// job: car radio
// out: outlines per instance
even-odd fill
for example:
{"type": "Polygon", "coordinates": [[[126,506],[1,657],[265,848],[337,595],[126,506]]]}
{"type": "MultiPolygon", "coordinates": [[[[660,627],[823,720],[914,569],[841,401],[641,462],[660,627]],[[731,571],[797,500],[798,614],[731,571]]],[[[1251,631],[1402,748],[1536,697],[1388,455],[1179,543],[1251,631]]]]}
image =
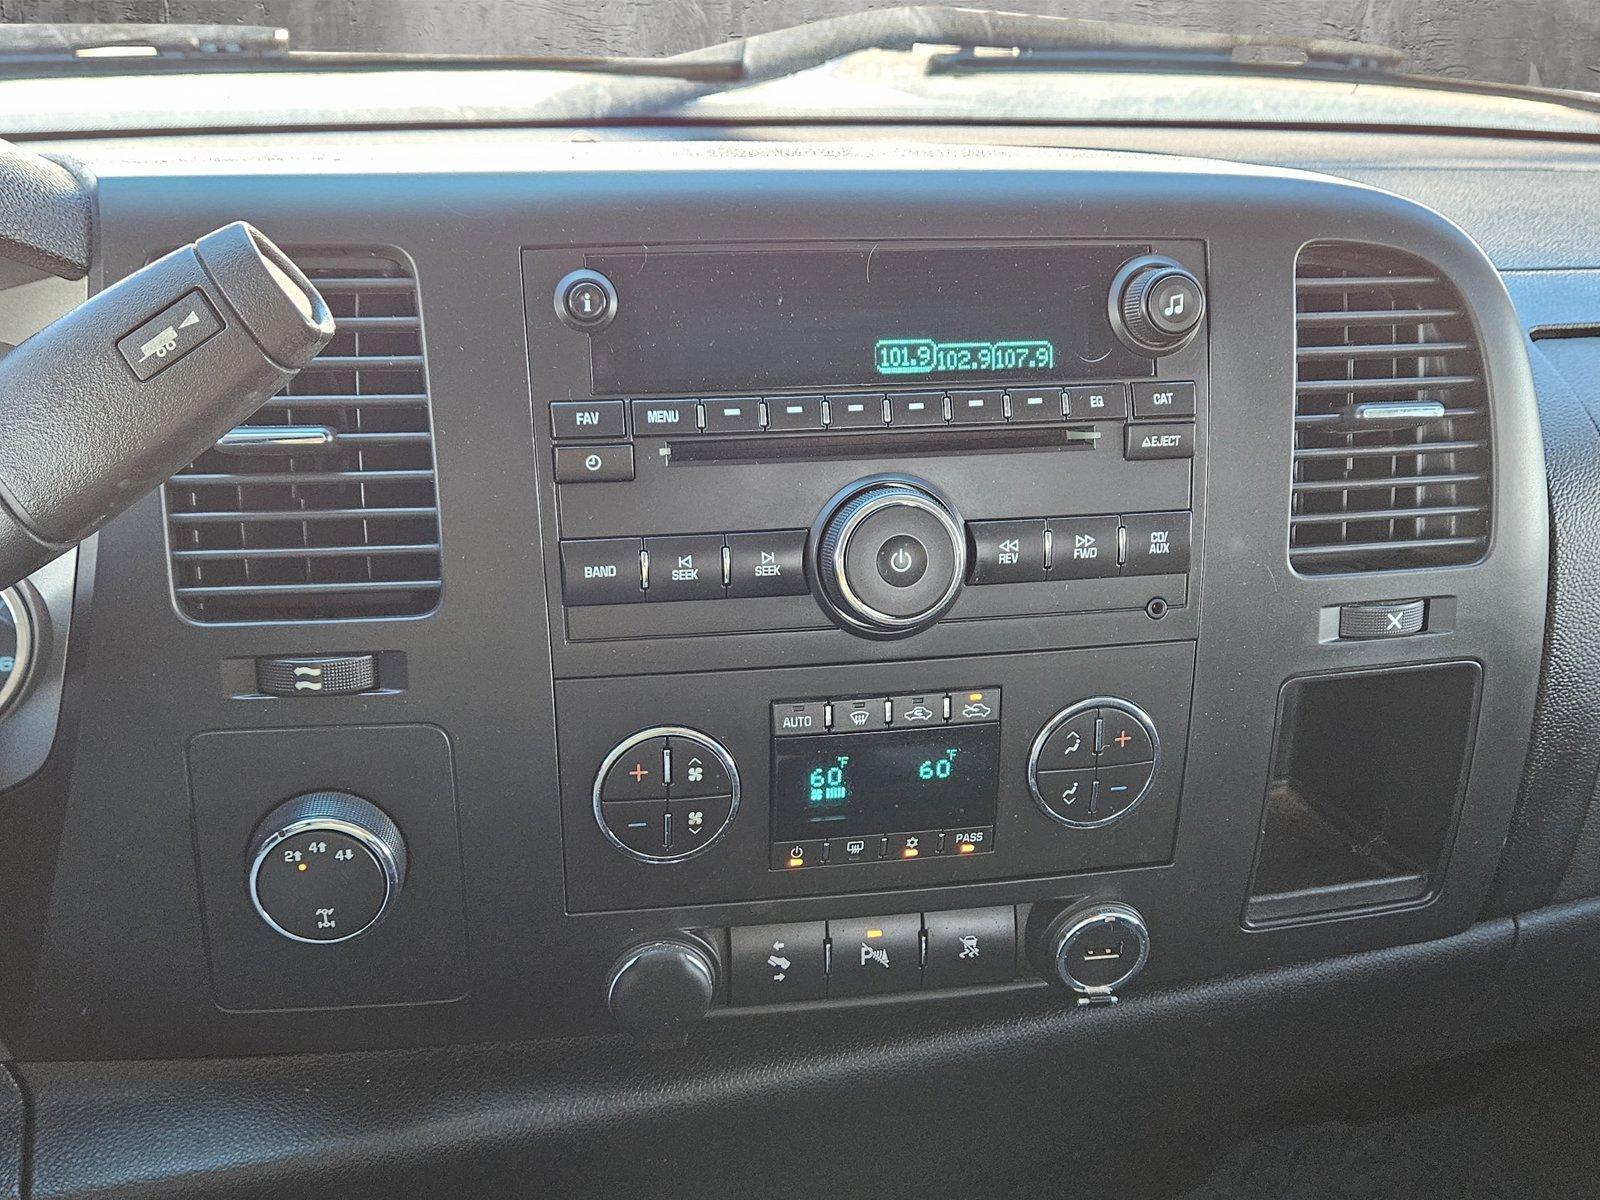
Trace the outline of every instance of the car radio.
{"type": "Polygon", "coordinates": [[[1191,576],[1202,559],[1194,467],[1204,448],[1207,376],[1203,245],[1195,241],[868,242],[531,249],[524,256],[536,439],[548,471],[544,491],[569,900],[574,911],[677,905],[1058,874],[1167,861],[1172,849],[1194,660],[1191,576]],[[962,628],[989,636],[996,621],[1016,630],[1017,654],[963,658],[962,628]]]}

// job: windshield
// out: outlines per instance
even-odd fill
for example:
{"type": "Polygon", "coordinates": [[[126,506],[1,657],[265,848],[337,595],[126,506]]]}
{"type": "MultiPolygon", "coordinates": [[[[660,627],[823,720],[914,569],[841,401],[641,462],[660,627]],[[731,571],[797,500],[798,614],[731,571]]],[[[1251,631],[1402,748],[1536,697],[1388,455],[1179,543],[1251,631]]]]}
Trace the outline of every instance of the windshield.
{"type": "Polygon", "coordinates": [[[0,135],[125,129],[339,123],[330,113],[358,107],[367,123],[469,120],[568,122],[642,115],[729,120],[897,119],[1086,122],[1268,123],[1507,128],[1600,132],[1600,87],[1590,49],[1600,40],[1600,6],[1542,0],[1436,0],[1428,4],[1351,5],[1347,0],[1260,0],[1144,6],[1139,15],[1161,18],[1146,26],[1111,23],[1128,14],[1119,0],[1006,0],[1007,12],[898,6],[866,0],[723,0],[719,3],[596,4],[590,0],[455,5],[444,0],[265,0],[91,6],[66,0],[11,0],[0,6],[0,84],[32,85],[0,102],[0,135]],[[282,71],[366,73],[359,90],[323,79],[316,88],[284,89],[282,71]],[[181,80],[221,72],[237,78],[199,98],[181,80]],[[446,90],[413,75],[442,66],[460,73],[446,90]],[[85,14],[168,19],[137,26],[80,19],[85,14]],[[91,79],[102,85],[68,92],[47,84],[91,79]]]}

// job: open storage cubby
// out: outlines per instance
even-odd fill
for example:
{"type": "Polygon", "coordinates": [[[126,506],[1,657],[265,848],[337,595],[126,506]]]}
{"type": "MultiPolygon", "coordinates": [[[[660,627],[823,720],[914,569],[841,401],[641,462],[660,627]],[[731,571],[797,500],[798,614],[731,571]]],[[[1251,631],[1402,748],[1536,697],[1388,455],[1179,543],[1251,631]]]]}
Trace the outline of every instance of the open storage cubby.
{"type": "Polygon", "coordinates": [[[1266,805],[1245,919],[1247,925],[1275,924],[1330,913],[1422,900],[1431,894],[1444,870],[1466,780],[1476,718],[1481,669],[1475,662],[1460,662],[1296,678],[1283,687],[1266,805]]]}

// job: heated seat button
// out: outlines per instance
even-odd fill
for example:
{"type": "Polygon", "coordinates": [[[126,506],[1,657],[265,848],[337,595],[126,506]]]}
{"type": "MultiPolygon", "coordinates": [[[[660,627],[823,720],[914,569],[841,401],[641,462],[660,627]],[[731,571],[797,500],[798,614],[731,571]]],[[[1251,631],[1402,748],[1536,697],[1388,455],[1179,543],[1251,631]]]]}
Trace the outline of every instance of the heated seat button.
{"type": "Polygon", "coordinates": [[[719,535],[698,535],[694,536],[654,537],[643,540],[648,557],[647,598],[653,601],[717,599],[723,596],[722,563],[723,538],[719,535]]]}
{"type": "Polygon", "coordinates": [[[971,391],[953,391],[949,393],[951,423],[957,425],[996,423],[1004,420],[1004,392],[1000,390],[975,390],[971,391]]]}
{"type": "Polygon", "coordinates": [[[968,522],[972,543],[971,584],[983,584],[1038,581],[1045,579],[1045,523],[1042,519],[968,522]]]}
{"type": "Polygon", "coordinates": [[[636,538],[563,540],[560,545],[563,600],[572,606],[638,602],[646,599],[641,584],[640,557],[644,542],[636,538]]]}
{"type": "Polygon", "coordinates": [[[621,755],[611,766],[602,782],[601,797],[603,802],[645,799],[664,799],[668,795],[665,752],[668,744],[666,737],[653,737],[640,742],[621,755]]]}
{"type": "Polygon", "coordinates": [[[1061,579],[1080,579],[1110,577],[1118,574],[1118,538],[1119,524],[1117,516],[1090,516],[1053,519],[1047,523],[1051,534],[1051,561],[1049,577],[1061,579]]]}
{"type": "Polygon", "coordinates": [[[697,739],[675,736],[668,740],[670,776],[667,793],[674,799],[716,796],[731,793],[732,787],[727,770],[720,758],[703,742],[697,739]]]}
{"type": "Polygon", "coordinates": [[[549,406],[553,436],[558,439],[575,438],[615,438],[625,436],[624,404],[619,399],[581,402],[554,402],[549,406]]]}
{"type": "Polygon", "coordinates": [[[831,995],[840,996],[890,993],[916,989],[921,983],[921,921],[919,915],[896,915],[884,917],[828,921],[828,934],[831,947],[829,986],[831,995]]]}
{"type": "Polygon", "coordinates": [[[1008,982],[1016,975],[1016,926],[1014,909],[1009,906],[947,912],[928,912],[923,917],[926,934],[923,983],[925,987],[954,987],[1008,982]]]}
{"type": "Polygon", "coordinates": [[[1190,565],[1192,515],[1189,511],[1127,515],[1122,523],[1126,533],[1126,556],[1124,574],[1143,575],[1188,572],[1190,565]]]}
{"type": "Polygon", "coordinates": [[[822,921],[732,928],[730,938],[731,960],[731,998],[734,1005],[756,1005],[820,999],[827,993],[827,980],[825,964],[826,928],[822,921]]]}
{"type": "Polygon", "coordinates": [[[1096,727],[1097,711],[1092,709],[1077,714],[1055,729],[1044,741],[1038,754],[1038,765],[1041,771],[1093,766],[1096,747],[1096,727]]]}
{"type": "Polygon", "coordinates": [[[804,568],[805,530],[780,530],[770,532],[728,534],[725,540],[729,551],[729,596],[736,597],[799,595],[808,591],[804,568]]]}

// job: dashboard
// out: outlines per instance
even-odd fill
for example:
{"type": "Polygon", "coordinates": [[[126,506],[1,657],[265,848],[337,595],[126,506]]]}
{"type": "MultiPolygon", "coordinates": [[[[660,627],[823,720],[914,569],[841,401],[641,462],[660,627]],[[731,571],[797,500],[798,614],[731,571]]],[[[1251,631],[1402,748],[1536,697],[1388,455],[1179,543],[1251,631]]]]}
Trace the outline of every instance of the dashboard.
{"type": "MultiPolygon", "coordinates": [[[[328,1071],[306,1118],[363,1124],[360,1080],[388,1081],[383,1118],[437,1132],[449,1118],[418,1079],[445,1079],[519,1131],[486,1157],[490,1173],[628,1128],[671,1159],[685,1126],[726,1121],[698,1150],[736,1145],[741,1101],[771,1117],[853,1085],[939,1124],[911,1094],[953,1071],[979,1097],[1078,1060],[1088,1079],[1133,1093],[1084,1118],[1098,1132],[1177,1096],[1389,1056],[1514,973],[1518,912],[1587,895],[1571,877],[1594,773],[1558,750],[1587,719],[1579,664],[1553,664],[1551,638],[1583,639],[1560,532],[1593,502],[1554,457],[1549,394],[1584,368],[1590,278],[1510,277],[1460,225],[1399,191],[1295,168],[1107,149],[830,141],[378,138],[368,147],[302,134],[265,159],[246,141],[205,158],[113,142],[75,147],[96,174],[102,286],[220,223],[246,217],[286,248],[331,304],[340,332],[320,358],[255,417],[14,596],[10,781],[3,1037],[34,1097],[35,1194],[87,1194],[84,1115],[113,1103],[95,1064],[161,1074],[168,1112],[199,1112],[210,1058],[289,1095],[296,1063],[328,1071]]],[[[832,1113],[820,1125],[852,1148],[882,1124],[832,1113]]],[[[95,1151],[117,1184],[137,1119],[95,1151]]],[[[240,1151],[241,1190],[284,1179],[240,1151]]],[[[192,1147],[199,1163],[240,1130],[231,1117],[192,1147]]],[[[352,1178],[397,1179],[385,1153],[352,1178]]]]}

